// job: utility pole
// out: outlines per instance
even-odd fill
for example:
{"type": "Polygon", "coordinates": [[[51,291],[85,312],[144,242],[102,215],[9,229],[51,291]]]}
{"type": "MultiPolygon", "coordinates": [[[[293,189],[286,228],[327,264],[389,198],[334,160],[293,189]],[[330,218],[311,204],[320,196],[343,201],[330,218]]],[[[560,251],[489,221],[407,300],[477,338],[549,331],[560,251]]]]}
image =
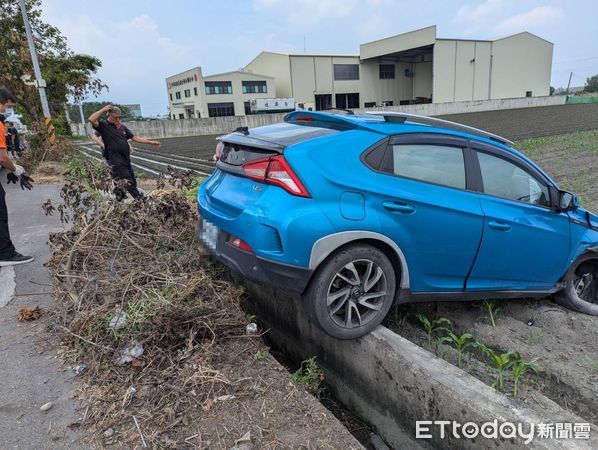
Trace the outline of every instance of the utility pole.
{"type": "Polygon", "coordinates": [[[566,93],[568,96],[570,87],[571,81],[571,77],[572,79],[573,72],[571,72],[570,75],[567,87],[566,93]]]}
{"type": "Polygon", "coordinates": [[[19,0],[22,15],[29,47],[33,68],[36,80],[35,81],[39,94],[43,112],[45,119],[45,123],[50,142],[52,143],[55,141],[56,137],[54,133],[54,127],[51,122],[51,116],[46,94],[45,90],[46,84],[42,77],[36,50],[34,43],[30,24],[27,13],[25,0],[19,0]]]}
{"type": "Polygon", "coordinates": [[[78,106],[80,115],[81,124],[84,125],[85,125],[85,119],[82,104],[81,102],[78,102],[78,106]]]}

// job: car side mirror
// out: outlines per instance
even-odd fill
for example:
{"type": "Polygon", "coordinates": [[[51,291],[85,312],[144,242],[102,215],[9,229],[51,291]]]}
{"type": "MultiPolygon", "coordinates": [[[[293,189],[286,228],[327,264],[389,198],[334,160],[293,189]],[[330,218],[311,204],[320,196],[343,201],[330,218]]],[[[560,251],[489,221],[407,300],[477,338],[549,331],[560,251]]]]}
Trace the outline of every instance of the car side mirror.
{"type": "Polygon", "coordinates": [[[565,191],[559,191],[559,209],[562,211],[568,211],[576,209],[579,205],[579,201],[577,196],[569,192],[565,191]]]}

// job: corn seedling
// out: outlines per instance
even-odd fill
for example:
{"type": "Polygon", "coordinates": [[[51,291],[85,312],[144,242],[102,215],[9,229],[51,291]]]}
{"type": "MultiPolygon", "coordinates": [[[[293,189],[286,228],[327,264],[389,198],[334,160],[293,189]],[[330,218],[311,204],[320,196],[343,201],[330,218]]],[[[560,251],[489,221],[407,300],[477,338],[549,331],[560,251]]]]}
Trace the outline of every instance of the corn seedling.
{"type": "Polygon", "coordinates": [[[463,335],[459,336],[452,332],[447,330],[447,335],[443,337],[439,340],[439,343],[446,343],[453,344],[457,350],[458,358],[458,362],[457,366],[461,368],[462,355],[467,348],[476,346],[477,343],[473,337],[470,333],[464,333],[463,335]]]}
{"type": "Polygon", "coordinates": [[[295,382],[304,386],[307,390],[319,399],[323,391],[322,383],[324,380],[324,374],[316,362],[316,357],[312,357],[302,362],[300,368],[292,374],[292,378],[295,382]]]}
{"type": "Polygon", "coordinates": [[[495,320],[500,309],[496,308],[496,305],[494,301],[488,300],[482,301],[482,305],[487,312],[490,321],[492,326],[494,327],[496,326],[496,322],[495,320]]]}
{"type": "Polygon", "coordinates": [[[528,371],[531,370],[537,372],[539,368],[535,361],[525,361],[521,359],[519,352],[514,352],[514,360],[512,364],[512,369],[514,382],[513,391],[513,395],[516,399],[518,395],[518,390],[520,378],[528,371]]]}
{"type": "Polygon", "coordinates": [[[495,382],[492,386],[502,391],[504,388],[504,372],[509,368],[510,368],[514,361],[511,360],[511,356],[515,353],[511,350],[509,350],[501,354],[496,353],[495,351],[483,344],[479,343],[475,346],[486,354],[491,361],[495,366],[497,370],[497,378],[495,382]]]}
{"type": "Polygon", "coordinates": [[[409,315],[409,305],[395,305],[392,309],[390,315],[390,319],[389,321],[391,326],[396,328],[400,328],[403,324],[409,315]]]}
{"type": "Polygon", "coordinates": [[[446,327],[451,327],[451,323],[448,319],[444,318],[435,319],[431,321],[423,314],[418,314],[417,316],[419,320],[427,334],[428,343],[428,347],[431,347],[432,337],[434,333],[440,330],[450,330],[446,327]]]}

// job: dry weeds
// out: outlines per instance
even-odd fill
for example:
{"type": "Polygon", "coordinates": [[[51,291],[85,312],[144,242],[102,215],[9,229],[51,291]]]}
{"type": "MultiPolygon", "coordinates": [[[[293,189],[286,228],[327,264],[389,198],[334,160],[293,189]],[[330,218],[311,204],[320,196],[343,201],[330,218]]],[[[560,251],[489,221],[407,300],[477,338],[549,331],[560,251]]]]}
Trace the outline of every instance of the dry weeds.
{"type": "MultiPolygon", "coordinates": [[[[164,447],[175,447],[183,444],[177,436],[177,428],[189,422],[190,415],[209,407],[214,398],[226,394],[226,387],[234,382],[213,367],[220,347],[228,339],[244,335],[246,319],[239,305],[240,289],[212,275],[215,269],[200,252],[194,238],[195,210],[178,191],[169,191],[128,204],[107,200],[100,194],[113,188],[105,172],[90,163],[84,166],[81,183],[71,182],[62,189],[63,205],[44,204],[47,213],[60,212],[63,221],[70,221],[72,226],[68,232],[53,234],[50,239],[54,252],[48,265],[54,277],[57,303],[55,326],[64,343],[65,356],[72,363],[83,361],[88,368],[81,376],[82,384],[78,395],[87,409],[81,421],[99,434],[108,429],[117,430],[119,443],[164,447]],[[129,361],[119,365],[123,350],[137,344],[143,348],[143,353],[132,352],[129,361]]],[[[190,184],[183,174],[168,180],[179,188],[190,184]]]]}

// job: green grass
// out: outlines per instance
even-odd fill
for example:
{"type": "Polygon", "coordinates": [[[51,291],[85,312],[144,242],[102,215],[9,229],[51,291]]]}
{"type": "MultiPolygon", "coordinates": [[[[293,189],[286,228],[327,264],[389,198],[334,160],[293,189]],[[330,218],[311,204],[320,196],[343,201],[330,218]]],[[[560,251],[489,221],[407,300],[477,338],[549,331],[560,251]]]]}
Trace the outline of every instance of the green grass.
{"type": "Polygon", "coordinates": [[[516,142],[515,148],[533,159],[540,158],[555,150],[560,154],[573,155],[581,151],[587,151],[598,155],[598,130],[584,131],[561,135],[528,139],[516,142]]]}
{"type": "Polygon", "coordinates": [[[540,330],[532,330],[529,335],[527,340],[529,344],[534,344],[538,342],[542,336],[542,332],[541,334],[540,330]]]}
{"type": "Polygon", "coordinates": [[[583,207],[594,211],[598,210],[598,196],[595,189],[595,180],[598,169],[598,130],[571,133],[561,135],[523,140],[516,143],[515,147],[529,157],[554,178],[561,188],[577,194],[583,207]]]}
{"type": "Polygon", "coordinates": [[[315,361],[316,357],[311,357],[301,363],[301,367],[297,371],[292,374],[292,379],[297,383],[304,386],[310,393],[318,398],[322,395],[324,389],[322,385],[324,378],[323,372],[315,361]]]}

